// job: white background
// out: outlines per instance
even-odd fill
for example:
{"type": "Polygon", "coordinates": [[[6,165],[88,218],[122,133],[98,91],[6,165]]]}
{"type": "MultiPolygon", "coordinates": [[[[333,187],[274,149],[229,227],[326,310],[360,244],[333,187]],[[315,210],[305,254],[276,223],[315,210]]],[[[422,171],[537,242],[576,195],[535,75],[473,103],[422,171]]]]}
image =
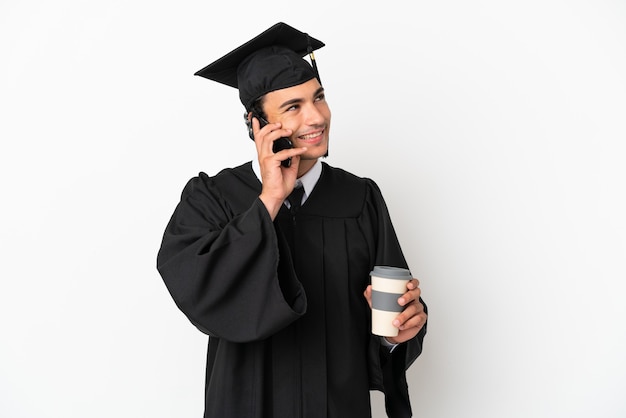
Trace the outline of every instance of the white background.
{"type": "MultiPolygon", "coordinates": [[[[327,43],[316,55],[333,114],[329,163],[375,179],[381,185],[412,272],[419,277],[431,312],[424,353],[408,371],[414,412],[421,418],[626,417],[626,333],[625,329],[626,193],[626,4],[622,1],[585,0],[354,2],[353,7],[337,1],[295,2],[124,1],[92,2],[61,0],[55,2],[2,0],[0,7],[0,182],[2,195],[0,245],[0,416],[8,418],[195,417],[202,416],[206,339],[176,308],[154,266],[161,235],[186,181],[200,171],[211,173],[252,159],[254,148],[246,135],[236,90],[191,75],[197,70],[278,21],[285,21],[327,43]]],[[[381,397],[374,394],[375,417],[382,416],[381,397]]]]}

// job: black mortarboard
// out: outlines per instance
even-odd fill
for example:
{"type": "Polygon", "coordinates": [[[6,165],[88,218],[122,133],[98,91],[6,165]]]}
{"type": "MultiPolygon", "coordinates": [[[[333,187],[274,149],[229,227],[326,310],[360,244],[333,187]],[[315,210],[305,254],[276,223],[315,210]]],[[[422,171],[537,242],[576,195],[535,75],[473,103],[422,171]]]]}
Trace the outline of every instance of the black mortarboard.
{"type": "Polygon", "coordinates": [[[252,39],[195,73],[195,74],[239,89],[240,100],[248,111],[254,101],[265,94],[275,90],[295,86],[305,82],[315,77],[319,79],[313,51],[323,47],[324,43],[284,23],[279,22],[252,39]],[[306,54],[310,54],[313,67],[303,58],[306,54]]]}

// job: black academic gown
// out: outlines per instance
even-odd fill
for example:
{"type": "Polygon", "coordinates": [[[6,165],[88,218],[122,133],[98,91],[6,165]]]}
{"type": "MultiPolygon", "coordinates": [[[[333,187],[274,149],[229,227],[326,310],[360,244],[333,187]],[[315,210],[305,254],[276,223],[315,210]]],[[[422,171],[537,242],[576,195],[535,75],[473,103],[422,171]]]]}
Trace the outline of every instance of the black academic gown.
{"type": "Polygon", "coordinates": [[[203,173],[189,181],[166,229],[158,257],[158,269],[176,304],[196,327],[210,336],[207,361],[205,418],[326,418],[367,417],[371,416],[369,390],[376,389],[385,393],[387,411],[390,417],[411,417],[405,371],[421,352],[425,327],[415,339],[401,345],[391,354],[370,331],[370,311],[362,292],[369,283],[369,273],[375,264],[407,267],[381,194],[375,183],[324,164],[318,184],[294,218],[284,206],[274,222],[259,199],[261,184],[248,163],[210,177],[203,173]]]}

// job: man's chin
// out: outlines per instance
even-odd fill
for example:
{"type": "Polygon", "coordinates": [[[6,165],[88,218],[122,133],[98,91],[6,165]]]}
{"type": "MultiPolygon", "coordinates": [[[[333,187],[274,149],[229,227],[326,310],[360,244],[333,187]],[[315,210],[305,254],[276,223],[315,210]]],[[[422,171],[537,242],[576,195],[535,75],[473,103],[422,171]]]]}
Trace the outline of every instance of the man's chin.
{"type": "Polygon", "coordinates": [[[324,158],[328,156],[328,147],[324,147],[324,149],[316,149],[316,146],[315,148],[309,149],[305,154],[301,155],[301,159],[304,160],[316,160],[320,158],[324,158]]]}

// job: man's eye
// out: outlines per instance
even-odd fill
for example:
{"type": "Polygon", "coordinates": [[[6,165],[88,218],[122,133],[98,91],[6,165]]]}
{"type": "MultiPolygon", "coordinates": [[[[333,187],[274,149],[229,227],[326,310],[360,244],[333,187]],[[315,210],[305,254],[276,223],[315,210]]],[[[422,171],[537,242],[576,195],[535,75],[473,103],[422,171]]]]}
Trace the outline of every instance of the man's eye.
{"type": "Polygon", "coordinates": [[[325,95],[323,94],[320,95],[316,97],[316,101],[321,101],[325,99],[325,95]]]}

